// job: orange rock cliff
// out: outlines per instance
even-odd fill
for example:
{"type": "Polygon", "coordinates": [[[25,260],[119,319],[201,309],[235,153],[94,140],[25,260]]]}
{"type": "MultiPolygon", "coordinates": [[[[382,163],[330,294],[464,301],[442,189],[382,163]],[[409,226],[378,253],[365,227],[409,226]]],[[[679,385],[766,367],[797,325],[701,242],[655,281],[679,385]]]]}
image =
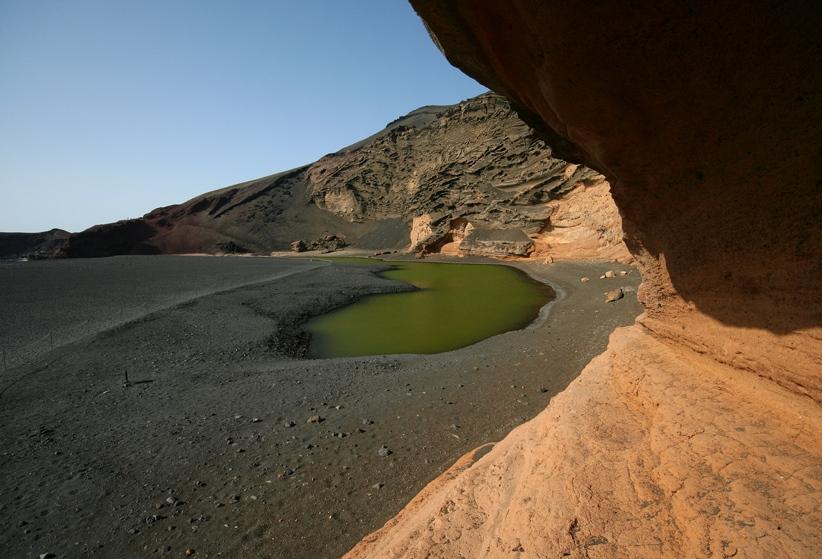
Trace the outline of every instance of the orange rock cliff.
{"type": "Polygon", "coordinates": [[[615,331],[607,349],[538,417],[517,429],[479,460],[467,456],[423,491],[400,514],[350,552],[350,557],[822,557],[822,308],[820,302],[822,266],[822,13],[813,2],[556,2],[536,0],[410,0],[451,63],[510,100],[522,118],[539,132],[562,158],[587,165],[606,175],[622,217],[627,243],[644,275],[639,297],[647,310],[635,325],[615,331]]]}

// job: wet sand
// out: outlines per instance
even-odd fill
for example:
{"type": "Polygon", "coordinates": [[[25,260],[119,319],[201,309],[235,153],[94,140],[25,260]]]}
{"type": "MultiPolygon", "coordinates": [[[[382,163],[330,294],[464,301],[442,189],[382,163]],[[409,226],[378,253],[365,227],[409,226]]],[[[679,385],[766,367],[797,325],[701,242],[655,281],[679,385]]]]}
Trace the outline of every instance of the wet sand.
{"type": "Polygon", "coordinates": [[[466,348],[437,355],[301,360],[290,356],[305,341],[297,326],[310,316],[371,293],[406,289],[374,275],[371,268],[333,264],[275,280],[209,295],[161,310],[46,354],[33,363],[3,372],[0,401],[0,531],[2,556],[113,557],[182,556],[189,547],[200,557],[336,558],[399,511],[421,488],[467,451],[498,439],[543,409],[552,395],[563,389],[591,358],[602,351],[614,327],[630,323],[641,310],[632,292],[616,303],[604,303],[604,292],[617,286],[636,287],[638,273],[606,280],[597,279],[606,269],[631,270],[618,264],[525,264],[521,266],[532,276],[551,283],[561,295],[545,320],[530,328],[493,337],[466,348]],[[133,385],[123,386],[125,369],[133,385]]]}

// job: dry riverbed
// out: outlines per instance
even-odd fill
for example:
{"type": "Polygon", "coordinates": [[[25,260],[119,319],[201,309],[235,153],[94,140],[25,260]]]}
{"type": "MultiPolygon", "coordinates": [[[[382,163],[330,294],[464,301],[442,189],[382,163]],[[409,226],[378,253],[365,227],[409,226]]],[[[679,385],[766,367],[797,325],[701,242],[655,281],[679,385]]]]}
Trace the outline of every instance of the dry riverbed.
{"type": "Polygon", "coordinates": [[[266,282],[201,297],[147,315],[40,356],[34,362],[5,371],[0,379],[0,443],[0,549],[3,557],[87,557],[183,556],[189,549],[198,557],[336,558],[399,511],[422,487],[467,451],[498,439],[543,409],[605,345],[614,327],[631,323],[640,310],[633,291],[640,281],[636,271],[618,264],[521,264],[535,278],[550,282],[561,293],[547,318],[534,327],[497,336],[460,350],[429,356],[388,356],[319,360],[296,360],[293,349],[304,343],[298,325],[308,316],[344,304],[365,294],[405,289],[402,285],[374,276],[372,268],[332,264],[266,282]],[[625,298],[606,304],[604,293],[619,286],[626,288],[625,298]],[[616,278],[598,279],[611,268],[616,278]]]}

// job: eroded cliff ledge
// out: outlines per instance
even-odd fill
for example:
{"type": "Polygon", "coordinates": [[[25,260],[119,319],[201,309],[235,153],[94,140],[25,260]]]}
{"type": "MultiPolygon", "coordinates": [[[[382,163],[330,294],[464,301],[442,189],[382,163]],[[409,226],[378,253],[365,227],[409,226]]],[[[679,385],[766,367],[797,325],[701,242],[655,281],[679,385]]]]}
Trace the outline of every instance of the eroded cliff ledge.
{"type": "Polygon", "coordinates": [[[822,407],[822,286],[822,14],[812,2],[730,3],[635,2],[411,0],[450,61],[492,89],[509,97],[523,119],[537,129],[560,157],[588,165],[606,175],[621,212],[628,243],[645,279],[639,295],[647,310],[636,325],[614,332],[608,351],[592,362],[575,382],[536,419],[518,429],[477,462],[467,457],[415,499],[402,513],[352,551],[351,557],[817,557],[822,555],[822,407]]]}
{"type": "Polygon", "coordinates": [[[295,247],[329,249],[328,237],[359,250],[407,250],[422,254],[441,252],[505,257],[566,258],[570,254],[595,259],[631,259],[622,239],[621,220],[603,176],[592,169],[555,158],[549,145],[533,135],[504,97],[489,93],[453,105],[421,107],[392,121],[382,131],[302,167],[206,193],[180,204],[155,209],[140,218],[96,226],[80,233],[0,234],[0,258],[18,256],[38,258],[107,256],[118,254],[196,253],[267,253],[295,247]]]}

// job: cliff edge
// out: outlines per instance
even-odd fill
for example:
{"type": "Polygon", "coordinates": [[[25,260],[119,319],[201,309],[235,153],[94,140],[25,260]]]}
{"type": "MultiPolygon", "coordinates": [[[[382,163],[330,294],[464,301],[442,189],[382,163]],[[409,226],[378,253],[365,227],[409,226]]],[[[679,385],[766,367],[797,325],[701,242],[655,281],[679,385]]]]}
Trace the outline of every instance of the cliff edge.
{"type": "Polygon", "coordinates": [[[540,416],[517,429],[477,461],[470,455],[437,480],[382,529],[360,542],[349,557],[819,557],[822,553],[822,345],[820,298],[822,266],[822,53],[819,42],[822,14],[809,2],[690,5],[671,1],[546,4],[537,0],[498,2],[411,0],[449,61],[510,100],[518,112],[565,160],[587,164],[606,175],[621,213],[628,246],[643,272],[640,298],[647,312],[634,325],[614,332],[609,347],[540,416]]]}

